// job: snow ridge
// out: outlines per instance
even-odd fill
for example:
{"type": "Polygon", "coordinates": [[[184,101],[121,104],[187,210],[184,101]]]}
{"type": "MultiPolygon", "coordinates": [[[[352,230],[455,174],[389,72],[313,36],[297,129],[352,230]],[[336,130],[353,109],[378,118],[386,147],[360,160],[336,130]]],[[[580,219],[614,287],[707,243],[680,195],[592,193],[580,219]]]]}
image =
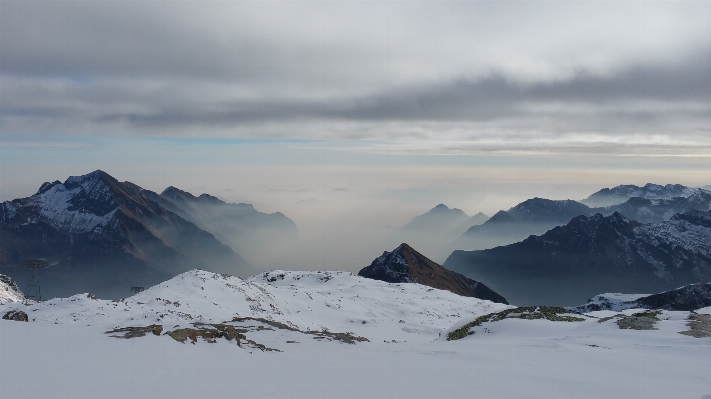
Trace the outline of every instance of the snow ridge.
{"type": "Polygon", "coordinates": [[[236,317],[253,317],[276,321],[303,330],[352,332],[372,340],[429,341],[436,339],[443,330],[460,319],[503,310],[509,306],[463,296],[417,284],[392,284],[360,277],[348,272],[328,271],[309,272],[273,271],[260,274],[245,280],[235,277],[198,270],[192,270],[126,299],[114,301],[94,299],[90,294],[81,294],[66,298],[57,298],[29,306],[13,307],[32,315],[32,321],[62,324],[95,325],[108,329],[157,323],[169,328],[188,327],[194,322],[221,323],[236,317]]]}

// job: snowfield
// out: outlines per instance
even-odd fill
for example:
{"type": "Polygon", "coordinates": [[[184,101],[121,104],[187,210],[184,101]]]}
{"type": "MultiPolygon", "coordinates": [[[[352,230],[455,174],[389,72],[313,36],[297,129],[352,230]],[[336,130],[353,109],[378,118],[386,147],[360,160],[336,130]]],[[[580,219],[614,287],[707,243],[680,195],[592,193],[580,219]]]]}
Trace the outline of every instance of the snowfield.
{"type": "MultiPolygon", "coordinates": [[[[484,314],[498,312],[512,307],[457,295],[417,284],[391,284],[367,279],[344,272],[311,272],[271,271],[246,280],[197,270],[193,270],[121,301],[96,300],[87,293],[28,305],[16,301],[0,305],[0,315],[13,309],[27,312],[30,322],[0,320],[0,398],[122,398],[265,397],[288,398],[474,398],[700,398],[711,393],[711,338],[696,338],[678,333],[687,330],[689,312],[661,312],[654,330],[620,330],[615,320],[641,310],[604,311],[587,313],[580,322],[508,319],[472,327],[474,334],[456,341],[446,341],[447,333],[484,314]],[[165,333],[219,324],[234,326],[244,333],[240,346],[225,338],[179,342],[165,333]],[[163,332],[129,339],[114,338],[125,333],[105,333],[116,329],[160,325],[163,332]]],[[[711,307],[697,312],[711,314],[711,307]]]]}

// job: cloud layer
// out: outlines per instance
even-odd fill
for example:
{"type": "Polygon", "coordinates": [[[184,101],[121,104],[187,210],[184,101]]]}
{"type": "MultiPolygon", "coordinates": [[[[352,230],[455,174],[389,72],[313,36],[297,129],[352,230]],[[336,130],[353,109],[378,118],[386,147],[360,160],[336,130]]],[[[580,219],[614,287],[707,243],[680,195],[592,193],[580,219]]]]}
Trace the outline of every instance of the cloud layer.
{"type": "Polygon", "coordinates": [[[559,151],[608,152],[615,147],[619,153],[707,156],[711,150],[711,29],[706,17],[711,14],[711,2],[431,2],[416,3],[290,2],[91,2],[5,2],[0,17],[0,127],[4,135],[60,136],[75,135],[289,138],[355,143],[368,151],[443,153],[559,151]]]}

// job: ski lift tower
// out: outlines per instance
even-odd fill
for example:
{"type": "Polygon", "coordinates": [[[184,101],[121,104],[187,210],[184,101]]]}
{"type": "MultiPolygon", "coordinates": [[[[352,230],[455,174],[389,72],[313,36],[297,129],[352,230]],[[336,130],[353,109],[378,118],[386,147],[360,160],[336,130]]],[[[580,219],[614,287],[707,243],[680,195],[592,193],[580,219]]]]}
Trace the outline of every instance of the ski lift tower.
{"type": "Polygon", "coordinates": [[[41,294],[39,278],[39,269],[44,269],[48,267],[48,262],[43,259],[22,259],[20,262],[20,267],[25,268],[29,270],[29,277],[27,285],[25,289],[25,299],[32,299],[36,301],[41,301],[41,294]]]}

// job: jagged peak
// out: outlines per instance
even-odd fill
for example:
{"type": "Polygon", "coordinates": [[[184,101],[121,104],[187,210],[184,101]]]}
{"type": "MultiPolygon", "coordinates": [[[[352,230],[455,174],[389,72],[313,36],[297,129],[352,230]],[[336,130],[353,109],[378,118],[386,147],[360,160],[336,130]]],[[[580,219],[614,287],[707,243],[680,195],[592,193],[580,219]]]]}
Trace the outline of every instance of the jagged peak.
{"type": "Polygon", "coordinates": [[[428,211],[427,214],[434,213],[453,213],[451,214],[458,213],[465,214],[461,209],[457,208],[450,208],[446,205],[442,203],[440,203],[428,211]]]}
{"type": "Polygon", "coordinates": [[[71,189],[81,185],[85,185],[102,181],[106,183],[118,184],[118,181],[106,172],[98,169],[94,171],[84,175],[76,176],[71,176],[67,178],[63,184],[66,188],[71,189]]]}
{"type": "Polygon", "coordinates": [[[50,190],[54,186],[62,184],[59,180],[55,180],[54,182],[47,182],[43,183],[35,195],[39,195],[44,193],[50,190]]]}

